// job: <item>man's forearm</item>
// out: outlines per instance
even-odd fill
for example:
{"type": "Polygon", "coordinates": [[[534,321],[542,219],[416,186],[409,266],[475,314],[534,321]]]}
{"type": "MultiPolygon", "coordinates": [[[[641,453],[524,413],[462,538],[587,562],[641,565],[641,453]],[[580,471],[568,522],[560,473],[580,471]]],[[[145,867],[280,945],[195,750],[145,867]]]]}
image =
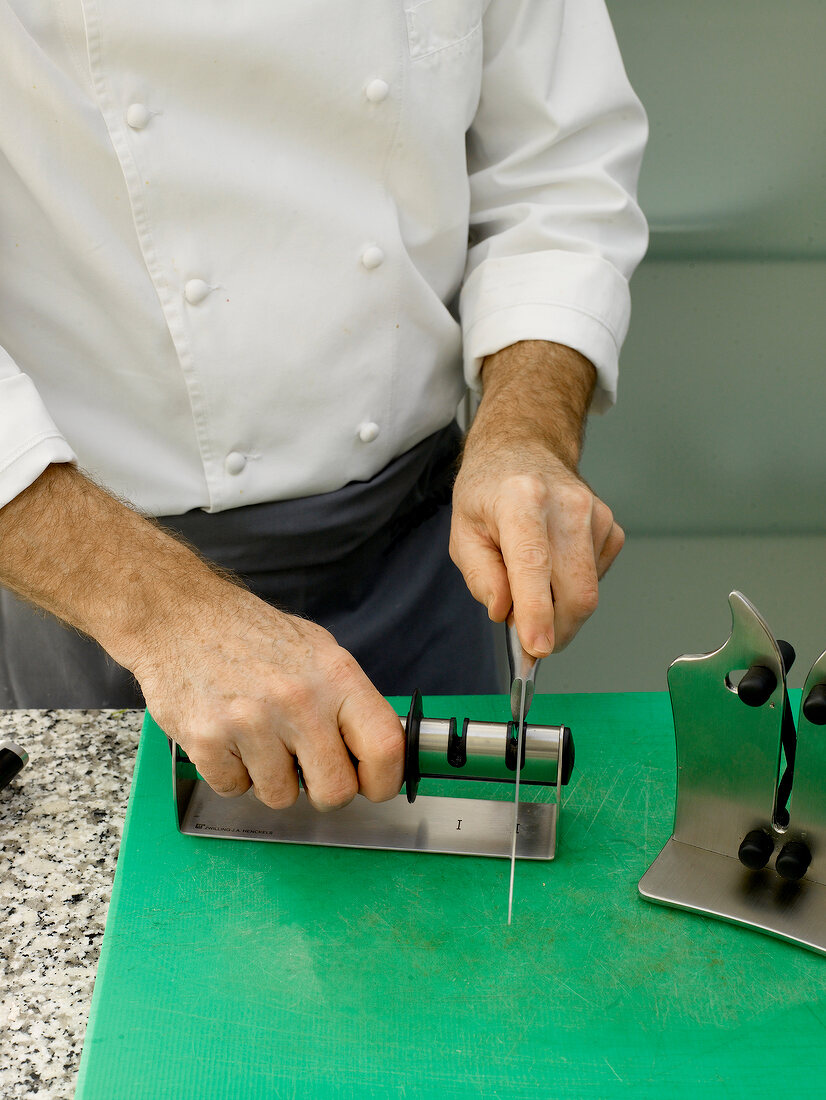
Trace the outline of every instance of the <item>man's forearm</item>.
{"type": "Polygon", "coordinates": [[[159,626],[158,617],[164,607],[197,589],[213,572],[191,550],[93,484],[73,466],[52,464],[30,487],[0,510],[0,582],[23,598],[39,606],[99,641],[115,660],[134,671],[134,661],[150,632],[159,626]]]}
{"type": "Polygon", "coordinates": [[[353,658],[321,627],[276,610],[205,562],[196,553],[101,490],[70,466],[54,465],[0,512],[0,583],[95,638],[113,658],[136,674],[151,712],[164,730],[184,747],[204,778],[221,794],[241,794],[253,785],[258,798],[276,808],[290,805],[298,795],[297,759],[309,799],[320,808],[346,804],[358,790],[374,800],[395,796],[402,782],[403,734],[395,711],[379,696],[353,658]]]}
{"type": "Polygon", "coordinates": [[[483,396],[471,437],[484,436],[487,441],[510,441],[514,446],[531,442],[541,444],[573,471],[577,468],[582,447],[585,421],[596,383],[596,371],[589,361],[573,349],[547,341],[522,341],[486,358],[482,371],[483,396]]]}

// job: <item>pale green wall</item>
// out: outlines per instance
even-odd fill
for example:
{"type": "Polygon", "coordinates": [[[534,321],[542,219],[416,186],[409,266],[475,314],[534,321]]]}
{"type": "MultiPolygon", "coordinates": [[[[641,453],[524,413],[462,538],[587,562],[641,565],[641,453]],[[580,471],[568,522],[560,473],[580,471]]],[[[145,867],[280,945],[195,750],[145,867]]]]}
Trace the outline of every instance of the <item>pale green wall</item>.
{"type": "Polygon", "coordinates": [[[632,533],[805,533],[826,531],[826,149],[826,4],[821,0],[791,0],[781,5],[763,0],[608,0],[629,75],[650,116],[651,138],[641,180],[641,200],[652,227],[651,251],[632,283],[633,320],[622,358],[619,406],[608,417],[592,419],[583,469],[632,533]]]}
{"type": "Polygon", "coordinates": [[[815,657],[826,647],[826,59],[826,2],[822,0],[607,0],[630,76],[648,111],[653,134],[641,181],[641,200],[653,228],[650,253],[632,284],[633,320],[622,358],[619,407],[590,423],[583,471],[629,532],[629,543],[603,586],[601,608],[568,651],[543,663],[538,682],[545,691],[664,690],[667,664],[681,653],[715,650],[731,629],[726,597],[733,587],[745,591],[775,630],[798,647],[799,659],[790,681],[798,687],[815,657]]]}

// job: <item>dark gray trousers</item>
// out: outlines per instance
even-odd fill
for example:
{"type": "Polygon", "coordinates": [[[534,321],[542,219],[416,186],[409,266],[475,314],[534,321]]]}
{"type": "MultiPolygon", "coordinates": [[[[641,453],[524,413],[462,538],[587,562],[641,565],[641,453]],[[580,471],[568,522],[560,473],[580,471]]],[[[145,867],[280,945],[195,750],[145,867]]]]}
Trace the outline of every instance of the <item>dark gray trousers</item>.
{"type": "MultiPolygon", "coordinates": [[[[426,694],[496,693],[503,688],[496,670],[492,629],[484,609],[474,601],[448,555],[451,486],[461,437],[453,424],[399,458],[368,483],[354,483],[337,492],[307,499],[252,506],[212,515],[199,511],[160,520],[173,532],[181,534],[210,559],[241,575],[254,593],[271,603],[322,624],[352,653],[380,692],[386,695],[408,695],[418,686],[426,694]]],[[[96,644],[0,589],[0,708],[103,708],[142,707],[143,699],[134,678],[109,658],[96,644]]]]}

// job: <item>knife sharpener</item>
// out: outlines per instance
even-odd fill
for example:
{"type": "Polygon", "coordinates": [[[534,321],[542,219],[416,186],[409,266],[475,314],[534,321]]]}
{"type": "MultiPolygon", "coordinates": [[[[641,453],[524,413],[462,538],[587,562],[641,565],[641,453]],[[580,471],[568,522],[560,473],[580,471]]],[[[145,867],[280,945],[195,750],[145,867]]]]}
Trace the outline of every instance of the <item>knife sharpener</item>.
{"type": "MultiPolygon", "coordinates": [[[[181,833],[190,835],[329,846],[510,857],[514,807],[512,801],[496,801],[462,797],[417,795],[421,778],[446,779],[459,783],[475,782],[515,784],[518,731],[515,724],[465,720],[460,731],[456,719],[429,719],[423,715],[421,692],[414,692],[406,722],[405,793],[380,804],[358,797],[341,809],[325,815],[313,809],[302,790],[296,803],[287,809],[273,809],[258,800],[251,790],[232,800],[217,795],[200,776],[180,745],[171,740],[173,793],[177,825],[181,833]]],[[[519,802],[516,855],[522,859],[549,860],[555,857],[562,787],[568,783],[574,763],[574,744],[570,729],[563,726],[525,724],[520,783],[554,790],[555,802],[519,802]]]]}
{"type": "Polygon", "coordinates": [[[673,834],[639,883],[639,892],[648,900],[740,924],[826,954],[826,728],[826,652],[818,658],[807,677],[796,727],[788,695],[785,677],[795,656],[791,646],[775,639],[760,614],[740,592],[729,595],[733,626],[729,640],[715,653],[679,657],[667,670],[677,748],[677,789],[673,834]]]}

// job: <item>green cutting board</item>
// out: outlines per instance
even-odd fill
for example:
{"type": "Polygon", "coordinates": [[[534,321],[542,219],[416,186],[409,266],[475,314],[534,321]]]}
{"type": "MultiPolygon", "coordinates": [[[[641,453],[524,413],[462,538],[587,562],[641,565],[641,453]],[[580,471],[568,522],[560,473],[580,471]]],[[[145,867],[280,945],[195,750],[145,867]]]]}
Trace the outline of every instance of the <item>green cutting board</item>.
{"type": "MultiPolygon", "coordinates": [[[[149,718],[144,725],[80,1071],[77,1100],[241,1100],[302,1097],[536,1097],[769,1098],[826,1096],[826,959],[748,930],[653,905],[638,897],[637,882],[670,834],[675,781],[673,735],[667,694],[537,696],[531,715],[535,721],[571,726],[576,739],[577,766],[566,793],[557,861],[517,865],[514,924],[506,926],[508,861],[468,857],[320,848],[182,836],[174,823],[168,742],[149,718]]],[[[487,697],[425,700],[426,715],[505,720],[508,700],[487,697]]],[[[391,700],[402,713],[407,700],[391,700]]]]}

